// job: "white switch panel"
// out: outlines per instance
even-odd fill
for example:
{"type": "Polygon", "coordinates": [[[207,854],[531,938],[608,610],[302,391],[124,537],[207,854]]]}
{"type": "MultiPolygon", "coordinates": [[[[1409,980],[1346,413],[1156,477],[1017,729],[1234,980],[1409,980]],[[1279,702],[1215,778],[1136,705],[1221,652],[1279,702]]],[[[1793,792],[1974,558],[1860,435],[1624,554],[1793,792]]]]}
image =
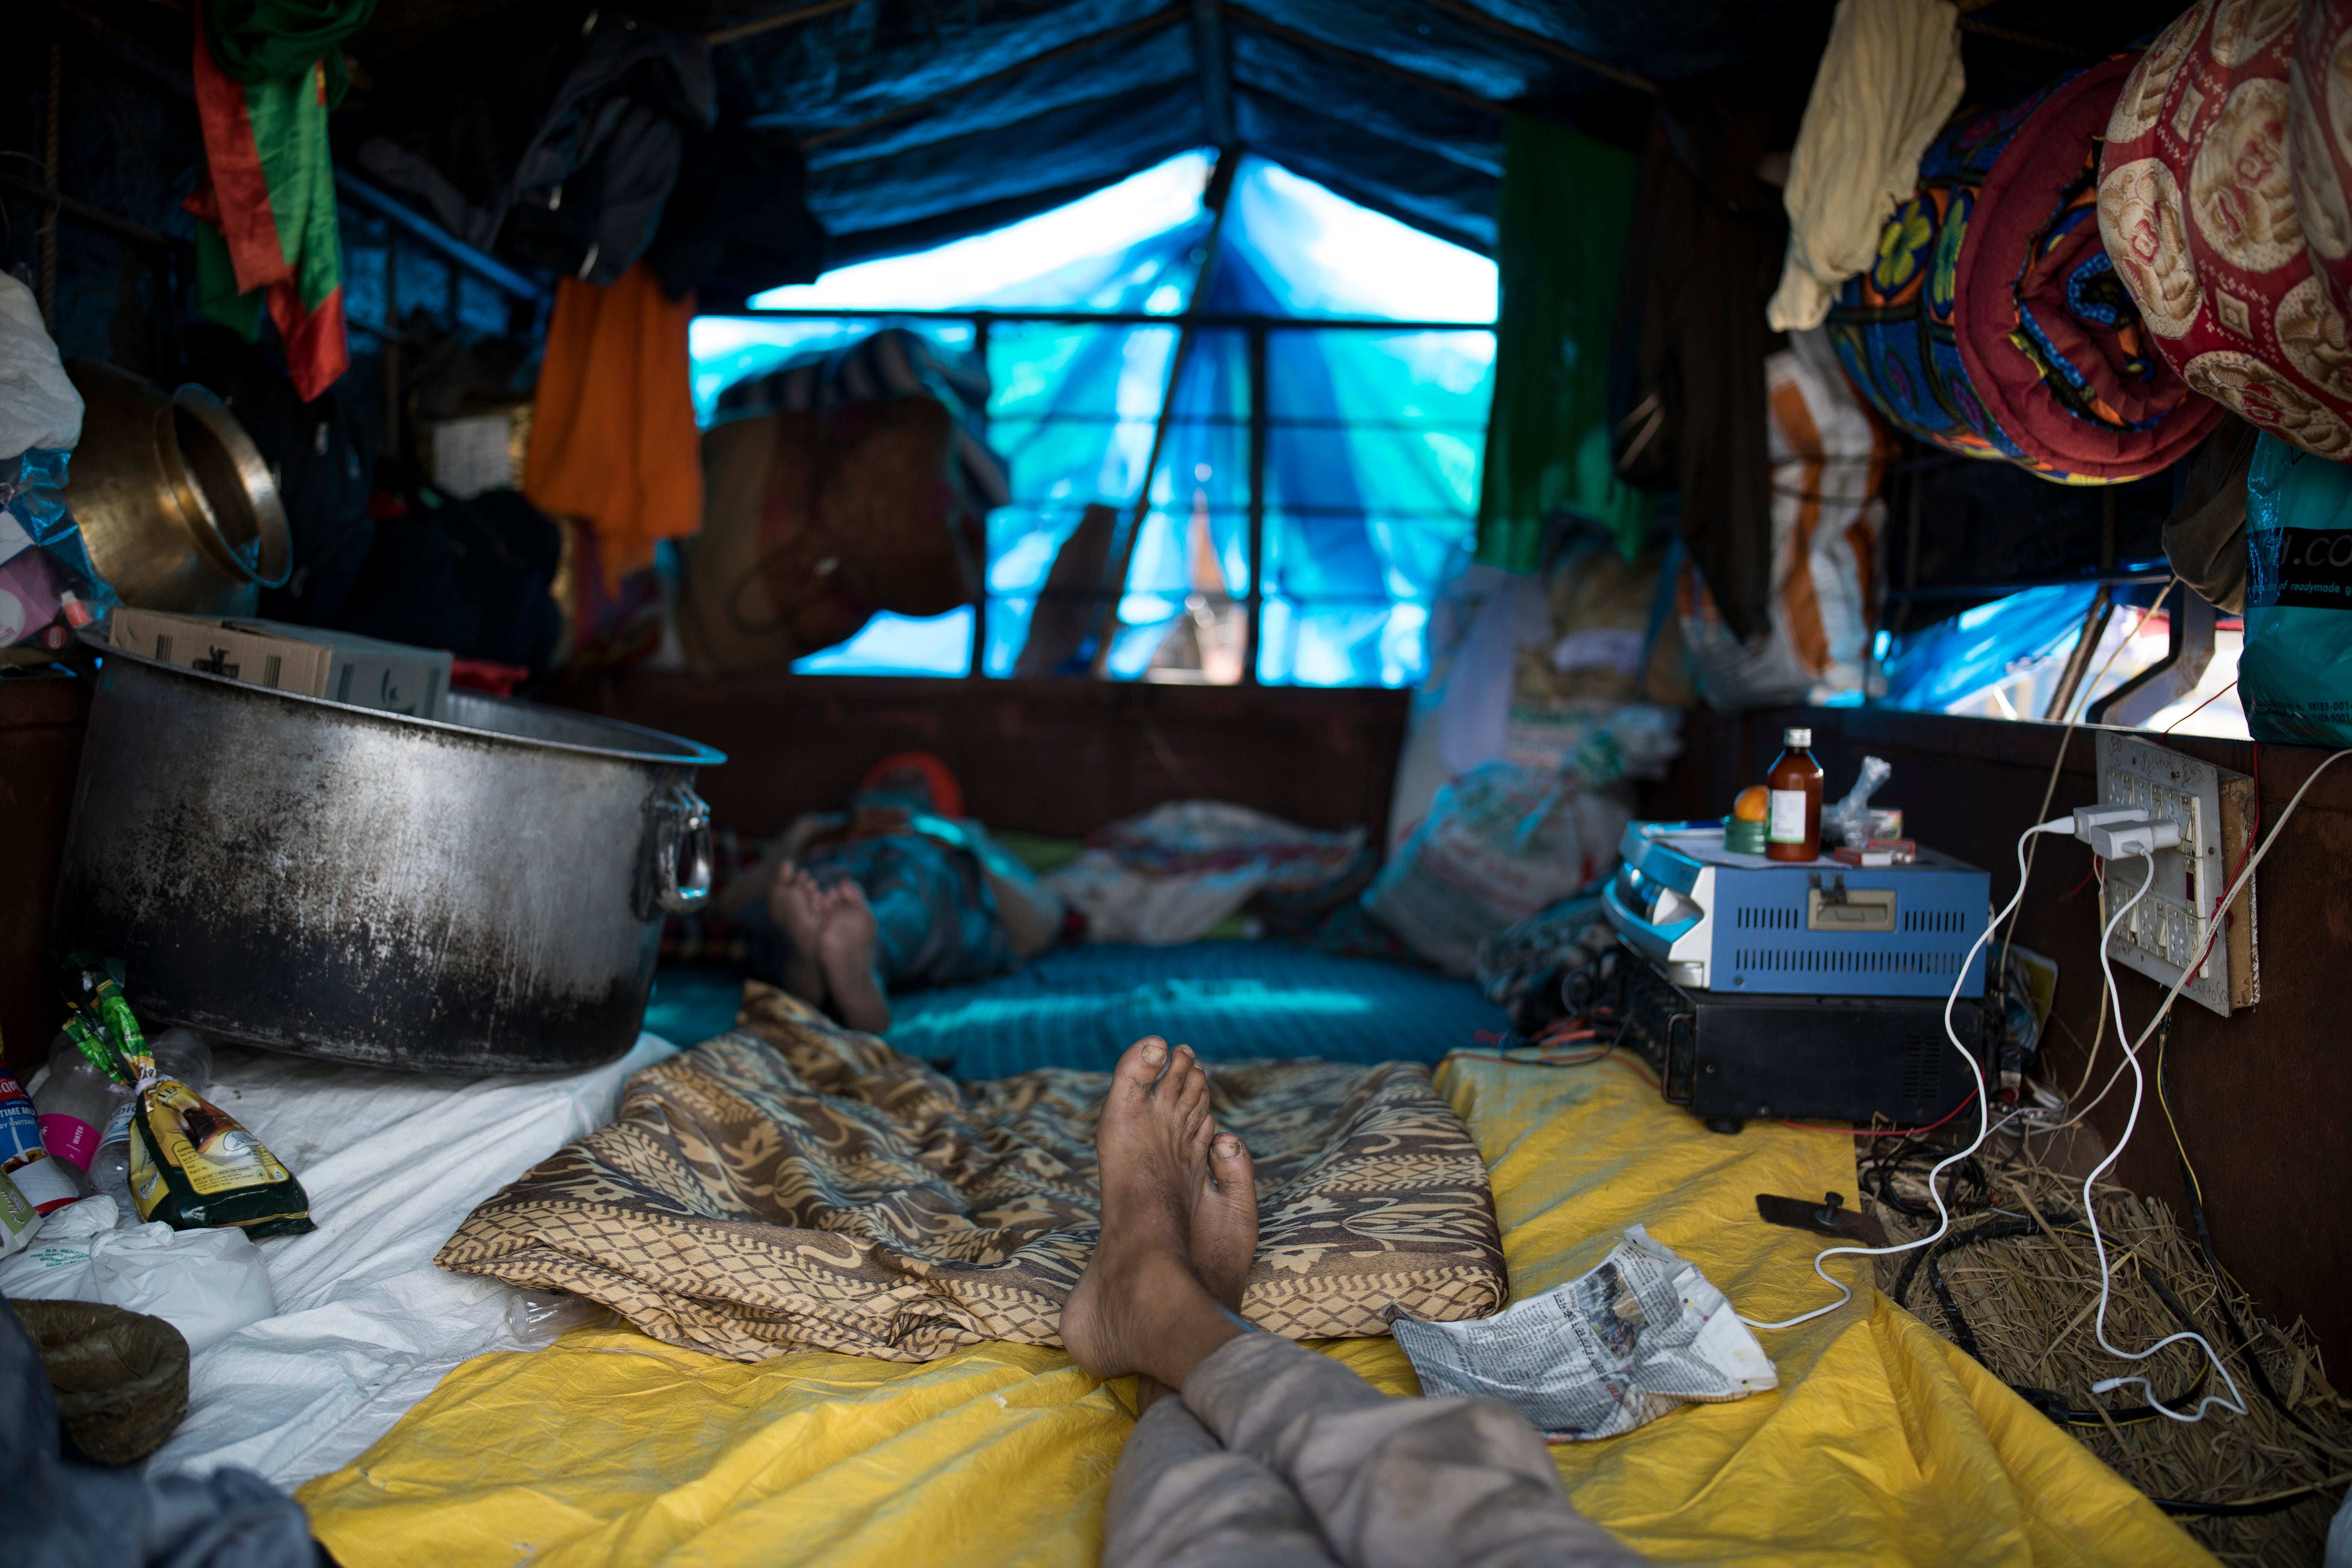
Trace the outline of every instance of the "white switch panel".
{"type": "MultiPolygon", "coordinates": [[[[2104,731],[2096,738],[2099,804],[2138,807],[2179,827],[2180,847],[2156,852],[2153,883],[2107,944],[2112,960],[2170,986],[2202,951],[2206,957],[2182,994],[2222,1015],[2260,1000],[2254,952],[2254,900],[2251,881],[2224,921],[2215,907],[2244,858],[2253,803],[2252,782],[2245,776],[2127,734],[2104,731]]],[[[2108,864],[2107,918],[2137,891],[2147,868],[2135,858],[2108,864]]]]}

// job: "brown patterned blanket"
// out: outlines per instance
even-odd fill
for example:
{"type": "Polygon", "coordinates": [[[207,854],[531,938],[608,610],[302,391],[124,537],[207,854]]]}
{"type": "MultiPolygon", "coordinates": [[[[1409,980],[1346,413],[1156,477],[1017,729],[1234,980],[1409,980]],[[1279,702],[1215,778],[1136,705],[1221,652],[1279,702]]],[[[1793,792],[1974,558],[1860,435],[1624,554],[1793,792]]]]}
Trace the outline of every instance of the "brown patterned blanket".
{"type": "MultiPolygon", "coordinates": [[[[1091,1139],[1109,1075],[1058,1069],[961,1085],[870,1037],[840,1029],[780,991],[751,984],[735,1029],[638,1074],[615,1121],[529,1172],[470,1215],[436,1258],[440,1266],[525,1287],[567,1290],[607,1304],[653,1337],[746,1362],[811,1348],[918,1363],[987,1340],[1055,1345],[1060,1312],[1099,1235],[1098,1178],[1091,1139]]],[[[1508,1289],[1486,1167],[1468,1132],[1417,1064],[1356,1067],[1289,1059],[1211,1065],[1216,1117],[1251,1148],[1260,1178],[1261,1237],[1243,1311],[1264,1329],[1294,1338],[1380,1335],[1391,1301],[1423,1318],[1459,1321],[1495,1312],[1508,1289]]]]}

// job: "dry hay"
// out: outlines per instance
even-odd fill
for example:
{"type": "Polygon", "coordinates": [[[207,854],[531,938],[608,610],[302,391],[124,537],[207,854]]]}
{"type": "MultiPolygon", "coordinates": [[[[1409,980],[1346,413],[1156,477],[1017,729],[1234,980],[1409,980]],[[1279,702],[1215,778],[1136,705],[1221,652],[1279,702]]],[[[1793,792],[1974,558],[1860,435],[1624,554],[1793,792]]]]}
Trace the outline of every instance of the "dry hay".
{"type": "MultiPolygon", "coordinates": [[[[2333,1390],[2304,1323],[2282,1329],[2260,1319],[2251,1300],[2231,1280],[2228,1297],[2278,1395],[2313,1432],[2299,1431],[2258,1388],[2220,1307],[2221,1290],[2194,1238],[2163,1205],[2107,1184],[2096,1190],[2097,1211],[2114,1273],[2105,1331],[2110,1343],[2139,1351],[2184,1326],[2161,1294],[2168,1291],[2224,1356],[2248,1408],[2243,1417],[2212,1405],[2202,1422],[2113,1418],[2147,1399],[2137,1384],[2094,1395],[2091,1384],[2111,1376],[2147,1375],[2167,1405],[2193,1409],[2196,1399],[2178,1400],[2210,1363],[2194,1343],[2174,1344],[2140,1364],[2116,1359],[2099,1348],[2093,1328],[2099,1275],[2089,1231],[2078,1223],[2083,1184],[2037,1164],[2022,1146],[2008,1164],[1994,1163],[1989,1144],[1981,1168],[1990,1184],[1980,1194],[1960,1181],[1956,1232],[2012,1216],[2046,1223],[2050,1232],[1979,1243],[1942,1255],[1936,1263],[1982,1363],[2012,1386],[2048,1391],[2080,1417],[2065,1428],[2150,1498],[2244,1505],[2326,1483],[2283,1510],[2242,1517],[2174,1516],[2224,1562],[2283,1567],[2320,1563],[2329,1521],[2352,1476],[2352,1406],[2333,1390]]],[[[1864,1150],[1865,1204],[1898,1241],[1929,1235],[1936,1219],[1900,1213],[1875,1194],[1888,1185],[1897,1199],[1927,1207],[1926,1171],[1948,1150],[1916,1150],[1881,1179],[1872,1173],[1881,1151],[1864,1150]]],[[[1921,1265],[1903,1303],[1939,1333],[1962,1342],[1921,1265]]],[[[1931,1248],[1876,1259],[1879,1287],[1892,1296],[1905,1266],[1931,1248]]],[[[2210,1375],[2200,1394],[2228,1394],[2221,1379],[2210,1375]]]]}

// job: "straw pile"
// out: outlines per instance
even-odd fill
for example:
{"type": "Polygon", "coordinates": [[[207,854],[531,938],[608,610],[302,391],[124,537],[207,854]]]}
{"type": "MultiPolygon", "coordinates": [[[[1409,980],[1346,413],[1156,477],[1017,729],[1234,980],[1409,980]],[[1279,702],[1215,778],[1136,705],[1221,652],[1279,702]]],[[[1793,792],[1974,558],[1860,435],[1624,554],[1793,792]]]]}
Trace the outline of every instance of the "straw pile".
{"type": "MultiPolygon", "coordinates": [[[[2240,1505],[2291,1501],[2271,1511],[2225,1517],[2166,1510],[2226,1563],[2283,1567],[2319,1563],[2330,1520],[2352,1479],[2352,1406],[2333,1390],[2303,1322],[2283,1329],[2263,1321],[2234,1280],[2223,1287],[2208,1268],[2195,1237],[2164,1205],[2108,1184],[2096,1190],[2097,1212],[2114,1274],[2105,1321],[2108,1342],[2137,1352],[2193,1322],[2223,1354],[2248,1411],[2242,1417],[2214,1405],[2193,1425],[2146,1415],[2147,1390],[2137,1384],[2094,1395],[2092,1384],[2112,1376],[2146,1375],[2163,1403],[2187,1412],[2203,1396],[2229,1394],[2197,1345],[2182,1342],[2137,1364],[2107,1354],[2094,1335],[2099,1274],[2089,1230],[2081,1225],[2082,1183],[2042,1166],[2022,1139],[2008,1163],[1995,1162],[1992,1150],[1946,1174],[1958,1232],[2013,1220],[2031,1234],[1939,1252],[1927,1247],[1875,1260],[1879,1287],[1893,1297],[1908,1264],[1913,1271],[1901,1302],[1995,1373],[2043,1408],[2067,1413],[2066,1428],[2151,1499],[2240,1505]],[[2279,1399],[2304,1426],[2299,1429],[2259,1387],[2221,1308],[2224,1291],[2279,1399]],[[1958,1321],[1941,1301],[1932,1275],[1939,1275],[1958,1321]]],[[[1926,1237],[1936,1226],[1925,1183],[1931,1164],[1949,1151],[1878,1138],[1861,1152],[1864,1202],[1896,1241],[1926,1237]]]]}

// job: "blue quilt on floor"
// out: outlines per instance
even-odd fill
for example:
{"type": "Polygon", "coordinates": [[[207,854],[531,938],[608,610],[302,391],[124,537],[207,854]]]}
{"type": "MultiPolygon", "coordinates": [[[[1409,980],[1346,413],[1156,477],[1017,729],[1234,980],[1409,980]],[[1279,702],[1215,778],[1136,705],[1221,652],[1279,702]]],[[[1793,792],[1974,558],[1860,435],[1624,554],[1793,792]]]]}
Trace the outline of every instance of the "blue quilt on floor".
{"type": "MultiPolygon", "coordinates": [[[[962,1079],[999,1078],[1047,1066],[1107,1070],[1133,1039],[1153,1032],[1192,1046],[1206,1060],[1285,1056],[1365,1063],[1402,1058],[1433,1063],[1450,1050],[1475,1046],[1476,1032],[1503,1030],[1506,1016],[1465,981],[1374,960],[1336,957],[1272,942],[1216,942],[1166,947],[1094,945],[1052,950],[1013,972],[982,983],[896,995],[889,1042],[905,1054],[928,1059],[953,1058],[950,1072],[962,1079]]],[[[681,1044],[698,1041],[731,1026],[740,982],[717,972],[667,968],[659,973],[645,1027],[681,1044]]]]}

